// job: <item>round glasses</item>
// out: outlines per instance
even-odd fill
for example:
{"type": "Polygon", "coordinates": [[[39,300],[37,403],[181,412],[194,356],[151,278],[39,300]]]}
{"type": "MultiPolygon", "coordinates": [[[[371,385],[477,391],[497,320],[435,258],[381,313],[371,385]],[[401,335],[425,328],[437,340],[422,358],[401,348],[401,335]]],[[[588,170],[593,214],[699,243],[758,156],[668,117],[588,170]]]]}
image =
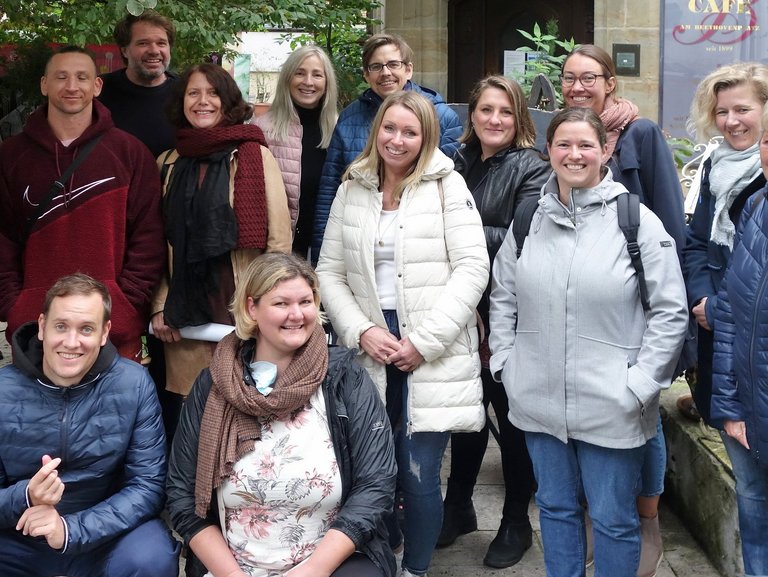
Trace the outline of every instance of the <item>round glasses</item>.
{"type": "Polygon", "coordinates": [[[585,73],[578,77],[572,74],[565,74],[560,76],[561,83],[563,86],[570,87],[578,80],[583,87],[588,88],[594,86],[597,78],[600,77],[605,78],[607,75],[601,74],[585,73]]]}
{"type": "Polygon", "coordinates": [[[385,63],[372,63],[367,65],[366,68],[370,73],[377,73],[382,71],[385,66],[391,71],[396,71],[401,69],[407,64],[405,61],[397,60],[392,60],[385,63]]]}

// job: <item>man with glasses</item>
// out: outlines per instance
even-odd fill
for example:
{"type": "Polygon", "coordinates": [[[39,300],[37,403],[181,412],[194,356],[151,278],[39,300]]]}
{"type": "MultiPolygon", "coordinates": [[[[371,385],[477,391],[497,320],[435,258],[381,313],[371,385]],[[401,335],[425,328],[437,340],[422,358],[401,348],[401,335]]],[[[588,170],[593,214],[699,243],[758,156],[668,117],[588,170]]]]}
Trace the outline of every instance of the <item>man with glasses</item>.
{"type": "Polygon", "coordinates": [[[439,146],[441,151],[452,158],[459,145],[458,140],[462,132],[461,122],[456,114],[446,103],[439,93],[411,81],[413,70],[413,51],[403,39],[394,34],[376,34],[367,40],[363,48],[363,75],[370,87],[341,112],[327,153],[318,191],[311,254],[312,262],[317,261],[331,205],[335,197],[343,173],[355,157],[361,153],[368,138],[372,122],[383,100],[392,93],[402,90],[415,90],[434,102],[439,121],[441,137],[439,146]]]}

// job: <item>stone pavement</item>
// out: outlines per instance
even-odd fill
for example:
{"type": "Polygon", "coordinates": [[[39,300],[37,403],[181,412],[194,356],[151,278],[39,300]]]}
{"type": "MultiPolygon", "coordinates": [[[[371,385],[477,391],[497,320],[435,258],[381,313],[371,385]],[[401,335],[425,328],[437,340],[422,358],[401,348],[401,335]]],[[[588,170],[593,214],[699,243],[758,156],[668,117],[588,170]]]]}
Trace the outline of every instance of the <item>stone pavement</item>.
{"type": "MultiPolygon", "coordinates": [[[[493,569],[483,566],[482,561],[489,544],[496,534],[503,504],[503,484],[499,451],[495,442],[491,438],[474,495],[474,503],[478,518],[479,531],[461,537],[450,547],[436,551],[428,577],[546,577],[537,509],[532,502],[530,509],[531,520],[534,530],[534,540],[532,548],[527,551],[520,563],[507,569],[493,569]]],[[[658,577],[721,577],[704,553],[668,506],[662,502],[660,517],[664,546],[664,558],[657,574],[658,577]]],[[[450,446],[443,463],[443,481],[447,478],[450,453],[450,446]]],[[[594,575],[594,569],[589,569],[587,576],[594,575]]]]}
{"type": "MultiPolygon", "coordinates": [[[[474,502],[478,517],[479,531],[460,537],[451,547],[436,551],[428,577],[546,577],[536,506],[531,504],[531,518],[535,533],[533,546],[516,566],[506,569],[491,569],[481,564],[485,553],[498,528],[503,501],[503,484],[498,447],[491,438],[475,492],[474,502]]],[[[664,542],[664,557],[657,577],[721,577],[700,547],[666,504],[662,503],[660,516],[664,542]]],[[[0,366],[10,361],[10,351],[3,334],[0,334],[0,350],[5,357],[1,362],[0,366]]],[[[443,480],[447,478],[450,455],[449,446],[443,465],[443,480]]],[[[4,331],[4,323],[0,323],[0,331],[4,331]]],[[[179,577],[185,577],[182,570],[179,577]]],[[[591,569],[587,575],[594,574],[591,569]]]]}

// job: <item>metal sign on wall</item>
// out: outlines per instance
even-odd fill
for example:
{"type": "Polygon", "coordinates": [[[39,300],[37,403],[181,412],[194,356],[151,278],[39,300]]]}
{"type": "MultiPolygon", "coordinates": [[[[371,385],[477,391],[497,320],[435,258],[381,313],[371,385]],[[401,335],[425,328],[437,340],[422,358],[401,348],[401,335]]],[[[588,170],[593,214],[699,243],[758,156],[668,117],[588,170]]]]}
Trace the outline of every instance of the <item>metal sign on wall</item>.
{"type": "Polygon", "coordinates": [[[700,80],[717,67],[741,61],[759,61],[768,64],[768,0],[662,0],[662,76],[660,86],[661,93],[659,117],[662,128],[674,136],[688,136],[685,126],[694,92],[700,80]]]}

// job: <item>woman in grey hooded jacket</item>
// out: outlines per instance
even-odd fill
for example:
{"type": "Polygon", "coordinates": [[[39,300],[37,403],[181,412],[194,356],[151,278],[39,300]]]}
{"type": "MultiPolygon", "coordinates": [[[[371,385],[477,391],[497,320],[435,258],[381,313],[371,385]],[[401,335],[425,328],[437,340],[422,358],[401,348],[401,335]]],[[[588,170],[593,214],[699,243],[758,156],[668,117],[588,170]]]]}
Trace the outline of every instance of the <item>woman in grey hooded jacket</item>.
{"type": "Polygon", "coordinates": [[[582,495],[586,495],[594,525],[596,575],[635,577],[640,554],[639,518],[635,504],[646,441],[655,435],[659,392],[669,386],[687,325],[685,292],[674,243],[652,211],[641,206],[638,242],[645,270],[650,310],[643,311],[636,272],[626,248],[626,240],[617,222],[617,196],[628,193],[603,165],[607,155],[605,129],[592,109],[576,108],[558,112],[547,131],[547,146],[554,173],[545,186],[523,250],[518,260],[514,235],[509,233],[494,262],[490,317],[491,372],[504,383],[510,402],[510,422],[524,431],[538,485],[537,493],[547,575],[555,577],[583,574],[586,548],[582,495]]]}

